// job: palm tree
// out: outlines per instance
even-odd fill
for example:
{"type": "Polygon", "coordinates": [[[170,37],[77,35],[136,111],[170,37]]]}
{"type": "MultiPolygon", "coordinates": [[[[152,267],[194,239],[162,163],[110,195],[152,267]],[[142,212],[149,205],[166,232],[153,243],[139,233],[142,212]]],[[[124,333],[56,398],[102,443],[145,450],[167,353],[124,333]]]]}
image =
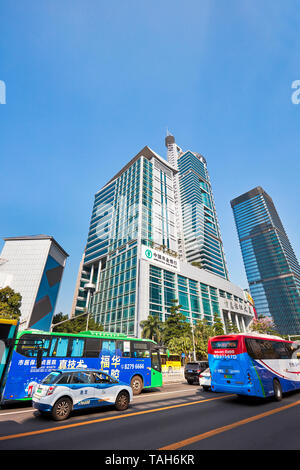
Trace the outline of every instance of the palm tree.
{"type": "Polygon", "coordinates": [[[155,316],[149,315],[147,319],[140,322],[140,326],[142,327],[142,337],[147,339],[151,339],[158,342],[160,341],[162,333],[162,323],[157,316],[155,316]]]}

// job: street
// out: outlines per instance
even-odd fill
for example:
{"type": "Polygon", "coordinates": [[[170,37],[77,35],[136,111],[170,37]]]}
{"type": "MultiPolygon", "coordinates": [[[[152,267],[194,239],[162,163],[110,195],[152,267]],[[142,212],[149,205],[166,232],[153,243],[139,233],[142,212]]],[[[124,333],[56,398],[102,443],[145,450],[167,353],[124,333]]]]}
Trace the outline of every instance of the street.
{"type": "Polygon", "coordinates": [[[0,409],[0,450],[6,450],[173,450],[250,450],[254,449],[275,450],[299,449],[300,393],[290,393],[281,401],[253,399],[247,400],[239,398],[235,395],[218,394],[204,391],[197,385],[191,386],[184,382],[165,385],[161,388],[147,391],[136,397],[128,410],[122,414],[111,407],[73,413],[69,419],[59,423],[41,416],[29,406],[0,409]]]}

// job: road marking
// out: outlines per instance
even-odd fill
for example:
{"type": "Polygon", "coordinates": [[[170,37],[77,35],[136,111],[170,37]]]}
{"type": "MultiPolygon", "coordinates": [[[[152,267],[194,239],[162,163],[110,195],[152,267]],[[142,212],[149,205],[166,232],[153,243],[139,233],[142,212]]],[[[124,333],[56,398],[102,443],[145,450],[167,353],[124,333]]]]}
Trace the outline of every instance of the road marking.
{"type": "Polygon", "coordinates": [[[151,396],[152,397],[158,397],[165,394],[169,394],[183,392],[188,392],[186,391],[192,392],[192,390],[190,389],[184,389],[182,390],[176,390],[168,392],[158,392],[160,393],[153,395],[155,394],[150,393],[138,395],[139,396],[134,396],[134,400],[138,398],[147,398],[151,396]]]}
{"type": "Polygon", "coordinates": [[[233,429],[238,427],[258,420],[279,412],[286,410],[295,406],[300,405],[300,400],[290,404],[286,405],[254,416],[219,428],[214,429],[214,430],[203,433],[181,441],[162,447],[157,450],[177,450],[192,444],[208,438],[233,429]]]}
{"type": "Polygon", "coordinates": [[[153,409],[136,412],[132,413],[125,413],[121,415],[103,418],[65,425],[34,431],[4,436],[0,437],[0,441],[2,441],[24,437],[42,434],[51,432],[58,431],[65,429],[69,429],[107,421],[111,421],[119,419],[124,418],[146,414],[173,409],[181,407],[204,403],[222,399],[230,397],[235,395],[223,395],[221,396],[207,399],[203,399],[192,402],[181,404],[167,406],[153,409]]]}
{"type": "Polygon", "coordinates": [[[31,413],[35,410],[31,408],[30,410],[18,411],[3,413],[0,414],[0,418],[2,416],[7,416],[13,414],[19,414],[31,412],[31,413]]]}

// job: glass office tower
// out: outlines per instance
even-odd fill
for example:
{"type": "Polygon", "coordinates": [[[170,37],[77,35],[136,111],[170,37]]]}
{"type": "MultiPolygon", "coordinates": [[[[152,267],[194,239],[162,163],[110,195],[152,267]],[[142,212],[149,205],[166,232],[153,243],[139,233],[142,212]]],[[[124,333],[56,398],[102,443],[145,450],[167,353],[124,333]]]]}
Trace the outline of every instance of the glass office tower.
{"type": "Polygon", "coordinates": [[[300,267],[275,207],[271,198],[261,187],[257,187],[232,200],[231,204],[233,211],[250,291],[253,298],[258,315],[272,316],[278,330],[281,334],[300,334],[300,267]]]}
{"type": "Polygon", "coordinates": [[[201,154],[189,151],[183,151],[175,142],[175,137],[169,134],[165,140],[168,161],[178,169],[178,175],[182,221],[184,244],[184,254],[187,261],[191,263],[198,263],[204,269],[222,277],[228,280],[228,274],[217,216],[206,160],[201,154]]]}
{"type": "Polygon", "coordinates": [[[158,246],[172,254],[177,254],[178,242],[175,230],[175,219],[173,185],[173,172],[169,164],[149,148],[145,147],[109,182],[95,195],[94,204],[88,237],[75,294],[77,298],[73,308],[72,315],[78,315],[88,309],[92,311],[95,319],[107,328],[113,325],[115,331],[128,334],[137,334],[138,309],[137,304],[137,282],[138,274],[137,257],[141,245],[154,247],[158,246]]]}

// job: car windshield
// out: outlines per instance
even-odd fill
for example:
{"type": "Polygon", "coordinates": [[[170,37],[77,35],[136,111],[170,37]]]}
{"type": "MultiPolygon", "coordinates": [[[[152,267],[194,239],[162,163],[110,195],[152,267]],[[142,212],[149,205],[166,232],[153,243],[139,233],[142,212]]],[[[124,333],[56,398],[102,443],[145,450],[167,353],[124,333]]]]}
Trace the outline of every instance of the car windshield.
{"type": "Polygon", "coordinates": [[[61,375],[61,372],[52,372],[44,378],[44,379],[40,382],[45,385],[54,384],[58,379],[61,375]]]}

